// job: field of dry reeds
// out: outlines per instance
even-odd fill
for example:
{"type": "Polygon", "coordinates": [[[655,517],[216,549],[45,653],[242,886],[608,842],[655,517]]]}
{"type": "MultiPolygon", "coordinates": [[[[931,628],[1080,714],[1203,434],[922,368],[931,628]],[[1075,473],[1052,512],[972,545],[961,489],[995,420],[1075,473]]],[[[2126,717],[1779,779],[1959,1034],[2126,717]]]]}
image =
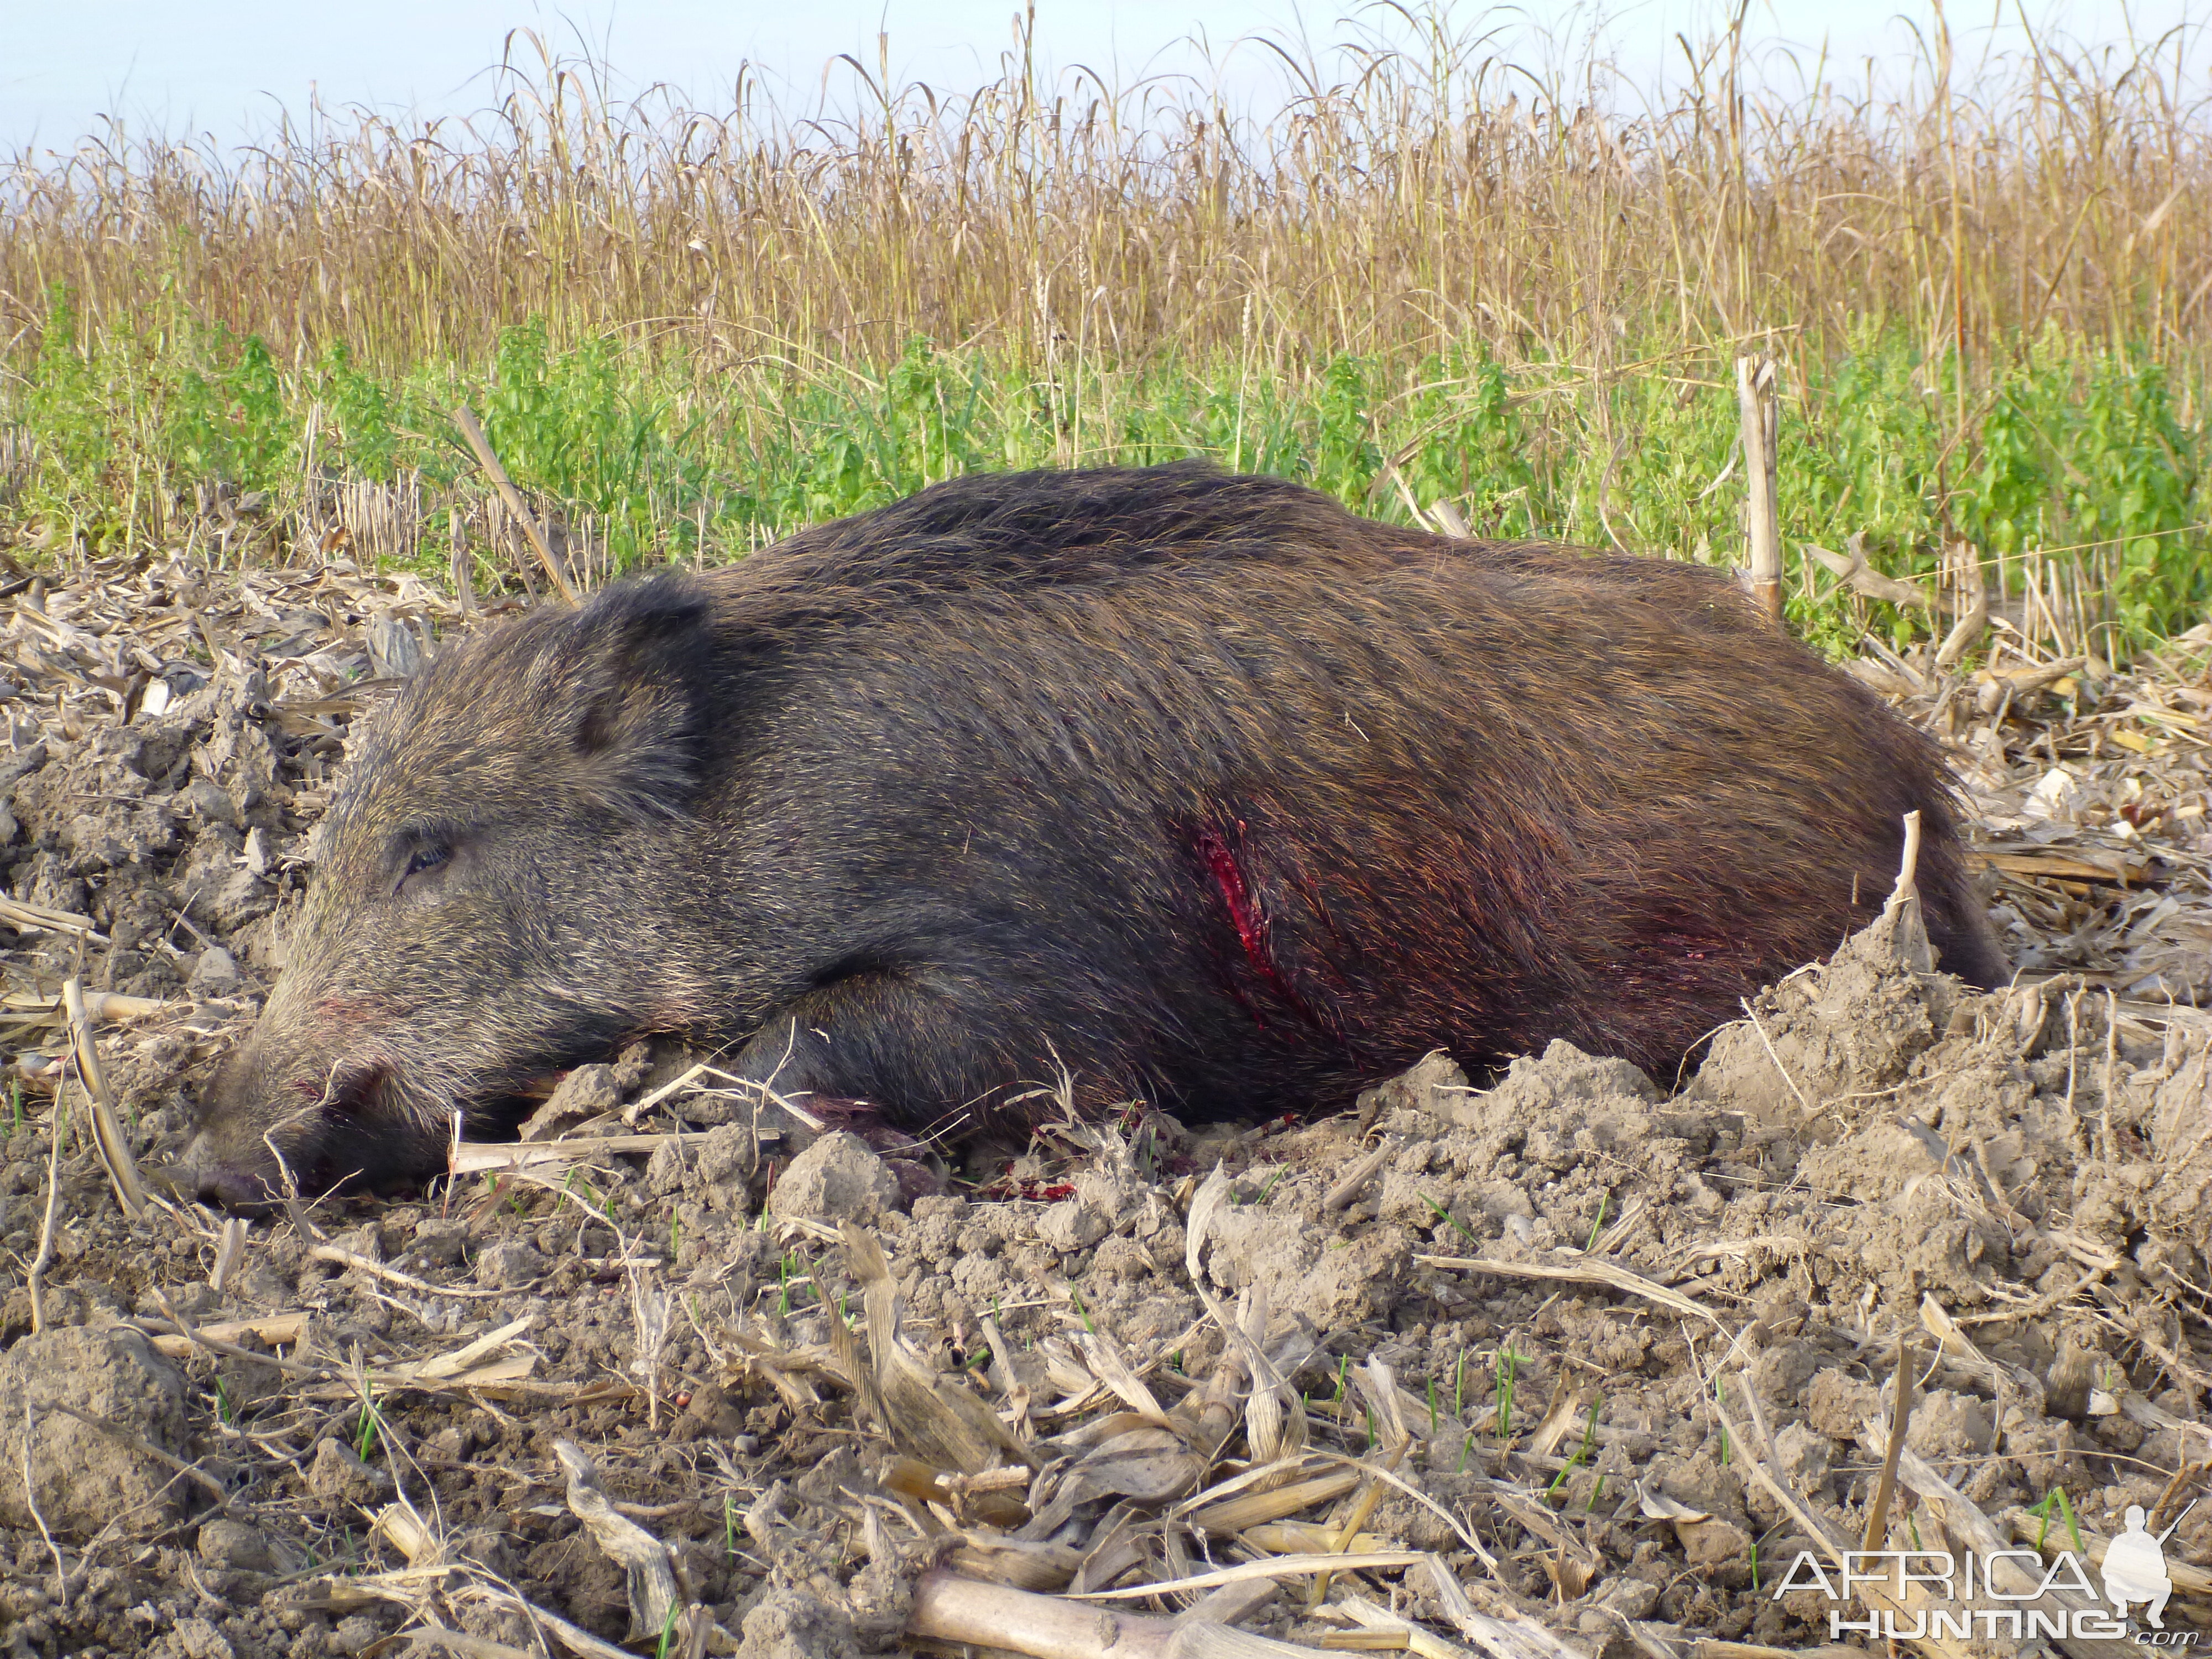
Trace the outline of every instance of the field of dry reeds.
{"type": "Polygon", "coordinates": [[[2212,130],[2181,40],[2094,50],[2040,37],[2015,56],[1956,55],[1936,18],[1918,58],[1850,70],[1786,59],[1731,34],[1678,56],[1665,88],[1634,86],[1595,52],[1519,64],[1462,14],[1394,8],[1337,26],[1328,46],[1271,46],[1281,97],[1230,102],[1188,76],[1108,86],[1081,72],[1048,78],[1018,44],[991,84],[955,94],[841,62],[819,107],[783,107],[746,82],[714,110],[659,90],[619,99],[607,71],[516,38],[495,106],[465,121],[318,111],[238,151],[124,135],[13,158],[0,192],[0,519],[39,556],[199,545],[222,557],[289,557],[307,542],[414,563],[509,556],[450,411],[474,404],[517,480],[563,520],[571,555],[596,568],[728,549],[975,467],[1152,459],[1194,453],[1301,477],[1381,515],[1455,514],[1479,532],[1550,535],[1714,561],[1739,556],[1733,356],[1754,346],[1784,361],[1782,511],[1797,624],[1832,645],[1919,624],[1850,593],[1797,548],[1861,536],[1877,567],[1925,578],[1952,538],[1978,548],[2014,629],[2051,650],[2115,652],[2201,620],[2212,590],[2212,538],[2198,485],[2212,244],[2212,130]]]}

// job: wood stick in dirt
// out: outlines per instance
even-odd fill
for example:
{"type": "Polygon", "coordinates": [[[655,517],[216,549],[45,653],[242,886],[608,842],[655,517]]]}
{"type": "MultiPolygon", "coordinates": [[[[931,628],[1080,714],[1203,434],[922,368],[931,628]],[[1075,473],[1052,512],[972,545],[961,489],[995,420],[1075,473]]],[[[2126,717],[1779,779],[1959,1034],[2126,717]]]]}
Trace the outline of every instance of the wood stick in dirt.
{"type": "Polygon", "coordinates": [[[939,1569],[924,1573],[916,1583],[907,1626],[908,1637],[1008,1650],[1041,1659],[1093,1659],[1109,1652],[1119,1659],[1259,1659],[1309,1655],[1312,1650],[1273,1641],[1218,1625],[1196,1622],[1178,1626],[1171,1619],[1127,1613],[963,1578],[939,1569]]]}
{"type": "Polygon", "coordinates": [[[1887,576],[1870,568],[1864,551],[1864,533],[1856,532],[1846,544],[1846,551],[1841,554],[1811,544],[1802,544],[1803,550],[1841,579],[1856,592],[1902,608],[1912,608],[1935,614],[1944,607],[1913,583],[1887,576]]]}
{"type": "Polygon", "coordinates": [[[273,1348],[297,1344],[304,1338],[309,1316],[304,1310],[259,1318],[214,1322],[197,1327],[192,1336],[161,1329],[160,1322],[143,1318],[131,1322],[146,1334],[152,1346],[171,1358],[188,1358],[195,1346],[195,1338],[232,1345],[249,1335],[273,1348]]]}
{"type": "Polygon", "coordinates": [[[64,985],[64,998],[78,1073],[90,1102],[90,1115],[94,1143],[124,1212],[133,1220],[142,1217],[147,1207],[146,1194],[129,1143],[115,1115],[112,1097],[102,1072],[80,980],[73,976],[64,985]]]}
{"type": "Polygon", "coordinates": [[[449,510],[448,520],[452,577],[458,603],[465,617],[475,617],[478,609],[472,590],[471,570],[472,560],[468,548],[465,522],[459,507],[449,510]]]}
{"type": "Polygon", "coordinates": [[[1748,493],[1747,526],[1749,578],[1753,599],[1771,621],[1779,624],[1783,616],[1782,563],[1778,501],[1779,407],[1776,392],[1777,368],[1772,359],[1762,355],[1748,355],[1737,359],[1737,387],[1748,493]]]}
{"type": "Polygon", "coordinates": [[[486,474],[522,527],[549,576],[566,602],[574,606],[577,597],[565,573],[561,569],[543,532],[499,459],[473,412],[465,406],[454,410],[454,421],[477,456],[486,474]]]}
{"type": "MultiPolygon", "coordinates": [[[[121,994],[94,991],[84,993],[83,1000],[88,1015],[94,1023],[124,1023],[166,1012],[179,1006],[163,1000],[125,995],[121,994]]],[[[14,1017],[46,1015],[59,1012],[66,1017],[66,1004],[63,999],[12,995],[0,997],[0,1012],[14,1017]]]]}
{"type": "Polygon", "coordinates": [[[515,1294],[513,1288],[480,1288],[431,1283],[340,1247],[319,1244],[308,1252],[312,1259],[330,1262],[343,1268],[358,1271],[403,1287],[441,1297],[468,1298],[495,1298],[515,1294]]]}
{"type": "Polygon", "coordinates": [[[47,1174],[47,1191],[38,1248],[27,1273],[27,1289],[31,1307],[31,1329],[34,1334],[43,1330],[43,1277],[53,1257],[53,1240],[58,1195],[58,1175],[61,1148],[67,1128],[66,1107],[58,1094],[50,1119],[50,1144],[47,1174]]]}
{"type": "Polygon", "coordinates": [[[107,940],[89,918],[27,903],[0,894],[0,921],[19,932],[43,931],[70,933],[93,944],[106,944],[107,940]]]}
{"type": "Polygon", "coordinates": [[[1976,549],[1963,541],[1952,544],[1948,555],[1955,595],[1959,595],[1963,606],[1958,620],[1936,652],[1934,665],[1938,670],[1950,670],[1978,642],[1988,627],[1990,617],[1986,584],[1976,549]]]}
{"type": "Polygon", "coordinates": [[[1884,917],[1887,918],[1917,898],[1917,866],[1923,837],[1921,813],[1917,808],[1903,816],[1904,838],[1899,872],[1892,892],[1885,902],[1884,917]]]}
{"type": "Polygon", "coordinates": [[[1862,1543],[1863,1549],[1869,1552],[1880,1550],[1887,1535],[1888,1516],[1913,1402],[1912,1352],[1901,1333],[1897,1343],[1892,1413],[1887,1442],[1879,1480],[1867,1516],[1862,1543]]]}

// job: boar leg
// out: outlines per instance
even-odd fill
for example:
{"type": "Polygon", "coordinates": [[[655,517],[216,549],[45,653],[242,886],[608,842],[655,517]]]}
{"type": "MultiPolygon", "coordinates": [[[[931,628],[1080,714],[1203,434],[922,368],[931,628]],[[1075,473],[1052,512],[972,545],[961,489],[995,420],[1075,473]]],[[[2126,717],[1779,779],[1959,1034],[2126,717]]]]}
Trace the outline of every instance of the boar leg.
{"type": "MultiPolygon", "coordinates": [[[[742,1076],[788,1097],[823,1099],[833,1115],[849,1115],[852,1103],[864,1103],[891,1122],[932,1138],[963,1134],[998,1117],[1006,1098],[1049,1087],[1054,1073],[1043,1042],[1052,1025],[1041,1022],[1020,1052],[1004,1027],[994,1030],[957,994],[957,983],[927,982],[918,975],[870,973],[849,976],[793,1000],[767,1021],[739,1053],[736,1067],[742,1076]]],[[[1033,1017],[1001,993],[1002,1019],[1033,1017]]]]}

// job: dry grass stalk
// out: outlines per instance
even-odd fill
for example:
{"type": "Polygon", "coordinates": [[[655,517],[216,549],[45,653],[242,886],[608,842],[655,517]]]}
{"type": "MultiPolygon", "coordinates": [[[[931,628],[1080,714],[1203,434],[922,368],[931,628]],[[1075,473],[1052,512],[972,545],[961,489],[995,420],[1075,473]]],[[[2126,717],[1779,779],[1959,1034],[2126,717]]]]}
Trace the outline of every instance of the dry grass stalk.
{"type": "Polygon", "coordinates": [[[207,1283],[217,1295],[226,1294],[245,1261],[248,1231],[244,1218],[234,1216],[225,1219],[219,1233],[216,1259],[211,1266],[207,1283]]]}
{"type": "MultiPolygon", "coordinates": [[[[1334,1537],[1321,1553],[1346,1554],[1352,1553],[1361,1529],[1371,1516],[1384,1491],[1382,1481],[1370,1476],[1357,1492],[1334,1537]]],[[[1382,1467],[1383,1473],[1395,1473],[1413,1443],[1411,1435],[1399,1434],[1382,1467]]],[[[1308,1599],[1308,1608],[1318,1607],[1326,1598],[1332,1581],[1328,1573],[1316,1575],[1308,1599]]],[[[1381,1361],[1370,1359],[1370,1365],[1380,1366],[1381,1361]]]]}
{"type": "MultiPolygon", "coordinates": [[[[1513,1604],[1491,1585],[1462,1583],[1439,1556],[1431,1554],[1423,1564],[1440,1606],[1454,1627],[1495,1656],[1533,1656],[1533,1659],[1584,1659],[1581,1652],[1513,1604]],[[1474,1604],[1478,1595],[1485,1604],[1480,1609],[1474,1604]]],[[[1496,1562],[1488,1563],[1493,1574],[1498,1571],[1496,1562]]]]}
{"type": "Polygon", "coordinates": [[[1544,1419],[1532,1435],[1526,1451],[1537,1457],[1552,1455],[1569,1432],[1577,1428],[1589,1399],[1581,1391],[1566,1388],[1571,1373],[1562,1367],[1559,1388],[1544,1419]]]}
{"type": "MultiPolygon", "coordinates": [[[[1324,1638],[1323,1646],[1340,1650],[1409,1650],[1425,1659],[1468,1659],[1467,1650],[1359,1597],[1346,1597],[1337,1605],[1359,1626],[1358,1631],[1324,1638]]],[[[1545,1650],[1517,1643],[1510,1633],[1503,1633],[1498,1645],[1490,1649],[1495,1659],[1553,1659],[1545,1650]]]]}
{"type": "Polygon", "coordinates": [[[1718,1315],[1686,1296],[1613,1264],[1583,1260],[1565,1264],[1514,1261],[1486,1257],[1454,1257],[1416,1254],[1414,1261],[1434,1267],[1525,1279],[1598,1285],[1644,1298],[1665,1308],[1718,1324],[1718,1315]]]}
{"type": "Polygon", "coordinates": [[[1271,1489],[1225,1498],[1206,1504],[1187,1516],[1191,1526],[1216,1536],[1234,1534],[1259,1524],[1273,1522],[1335,1499],[1361,1484],[1362,1471],[1347,1467],[1271,1489]]]}
{"type": "MultiPolygon", "coordinates": [[[[446,1381],[463,1382],[514,1380],[505,1375],[495,1376],[485,1373],[511,1370],[512,1366],[488,1366],[485,1363],[536,1325],[538,1316],[530,1313],[477,1338],[461,1347],[423,1362],[400,1367],[380,1379],[389,1382],[446,1381]]],[[[520,1375],[528,1376],[535,1357],[525,1356],[520,1375]]]]}
{"type": "Polygon", "coordinates": [[[434,1565],[442,1556],[434,1534],[411,1504],[401,1499],[378,1512],[372,1523],[372,1530],[389,1540],[413,1566],[434,1565]]]}
{"type": "Polygon", "coordinates": [[[1380,1627],[1370,1630],[1327,1632],[1321,1638],[1319,1646],[1325,1651],[1382,1651],[1401,1652],[1413,1650],[1413,1634],[1410,1627],[1389,1628],[1380,1627]]]}
{"type": "Polygon", "coordinates": [[[38,350],[45,294],[64,277],[87,333],[181,313],[299,362],[341,338],[380,365],[481,356],[503,326],[542,316],[559,339],[653,319],[653,344],[726,368],[779,353],[800,375],[892,360],[909,336],[1004,343],[1028,362],[1237,354],[1264,368],[1480,336],[1581,365],[1617,361],[1616,319],[1648,319],[1676,340],[1735,340],[1788,319],[1839,337],[1854,318],[1909,327],[1929,349],[1980,360],[2052,322],[2097,337],[2197,343],[2212,252],[2212,169],[2186,51],[2165,38],[2108,56],[2046,36],[1971,81],[1939,72],[1944,34],[1887,81],[1755,82],[1759,41],[1696,56],[1687,81],[1660,92],[1632,85],[1601,55],[1516,64],[1485,19],[1420,9],[1389,29],[1347,18],[1338,53],[1290,42],[1276,107],[1226,108],[1209,76],[1147,76],[1115,89],[1080,71],[1046,84],[1024,43],[996,82],[967,90],[850,82],[854,95],[779,110],[744,76],[731,106],[699,110],[662,87],[618,102],[605,67],[562,60],[529,34],[496,74],[496,105],[465,121],[325,111],[235,154],[111,130],[65,153],[23,152],[7,168],[0,332],[38,350]]]}
{"type": "MultiPolygon", "coordinates": [[[[450,1149],[448,1171],[457,1176],[483,1174],[498,1175],[549,1170],[556,1173],[592,1158],[623,1152],[651,1152],[670,1142],[680,1146],[703,1143],[710,1131],[674,1131],[622,1135],[583,1134],[550,1140],[505,1143],[458,1142],[450,1149]]],[[[763,1132],[763,1142],[773,1142],[778,1138],[775,1131],[763,1132]]]]}
{"type": "Polygon", "coordinates": [[[351,1271],[358,1271],[392,1284],[436,1296],[479,1299],[502,1298],[514,1295],[512,1289],[486,1289],[447,1285],[435,1285],[350,1250],[330,1244],[313,1245],[308,1253],[313,1260],[326,1261],[351,1271]]]}
{"type": "Polygon", "coordinates": [[[621,1116],[624,1124],[634,1127],[641,1117],[665,1101],[684,1091],[712,1069],[705,1061],[695,1064],[674,1079],[647,1093],[622,1109],[621,1116]]]}
{"type": "Polygon", "coordinates": [[[1319,1573],[1332,1574],[1403,1568],[1420,1564],[1426,1558],[1419,1552],[1389,1549],[1362,1553],[1320,1553],[1280,1556],[1152,1583],[1086,1593],[1085,1601],[1130,1599],[1204,1589],[1260,1579],[1281,1579],[1319,1573]]]}
{"type": "Polygon", "coordinates": [[[1212,1223],[1230,1198],[1232,1184],[1223,1164],[1218,1163],[1192,1200],[1186,1222],[1186,1269],[1194,1291],[1203,1307],[1224,1332],[1226,1350],[1235,1352],[1253,1384],[1245,1408],[1248,1443],[1254,1460],[1271,1463],[1305,1446],[1309,1428],[1302,1399],[1264,1348],[1265,1316],[1264,1304],[1249,1290],[1242,1306],[1256,1318],[1232,1316],[1209,1284],[1201,1267],[1204,1247],[1212,1223]]]}
{"type": "MultiPolygon", "coordinates": [[[[132,996],[117,993],[93,991],[82,994],[87,1018],[99,1023],[125,1023],[170,1012],[179,1006],[162,1000],[132,996]]],[[[10,1018],[48,1015],[68,1018],[68,1007],[63,997],[43,998],[11,994],[0,997],[0,1013],[10,1018]]]]}
{"type": "Polygon", "coordinates": [[[33,1473],[33,1449],[38,1443],[35,1413],[32,1401],[27,1398],[24,1403],[24,1427],[20,1446],[21,1471],[24,1487],[26,1506],[54,1565],[57,1605],[66,1607],[69,1600],[69,1577],[63,1555],[41,1512],[36,1498],[37,1489],[33,1473]]]}
{"type": "MultiPolygon", "coordinates": [[[[2054,1529],[2049,1517],[2015,1506],[2003,1514],[2004,1532],[2016,1543],[2027,1545],[2054,1555],[2060,1550],[2072,1548],[2071,1533],[2063,1527],[2054,1529]]],[[[2165,1571],[2178,1592],[2197,1597],[2212,1596],[2212,1571],[2170,1554],[2166,1558],[2165,1571]]],[[[2090,1565],[2101,1569],[2110,1539],[2085,1527],[2081,1528],[2081,1539],[2090,1565]]]]}
{"type": "Polygon", "coordinates": [[[73,934],[92,944],[106,944],[107,940],[89,918],[29,903],[0,894],[0,921],[21,932],[57,932],[73,934]]]}
{"type": "Polygon", "coordinates": [[[1900,960],[1917,974],[1932,973],[1936,965],[1934,951],[1927,934],[1915,877],[1922,839],[1921,813],[1916,809],[1903,815],[1904,838],[1899,873],[1877,925],[1888,929],[1890,938],[1900,960]]]}
{"type": "Polygon", "coordinates": [[[520,525],[547,574],[565,602],[573,606],[578,599],[566,573],[561,568],[541,527],[526,507],[471,410],[463,407],[454,410],[454,421],[502,500],[520,525]]]}
{"type": "Polygon", "coordinates": [[[436,1626],[426,1626],[409,1631],[410,1654],[443,1652],[455,1656],[457,1659],[539,1659],[539,1656],[513,1645],[436,1626]]]}
{"type": "Polygon", "coordinates": [[[97,1043],[92,1034],[80,980],[74,975],[64,983],[63,996],[68,1016],[74,1057],[88,1100],[94,1142],[125,1213],[135,1220],[144,1213],[148,1202],[135,1158],[115,1114],[113,1100],[100,1062],[97,1043]]]}
{"type": "Polygon", "coordinates": [[[1323,1198],[1322,1210],[1324,1214],[1330,1214],[1347,1206],[1398,1148],[1394,1141],[1386,1140],[1358,1160],[1330,1188],[1323,1198]]]}
{"type": "Polygon", "coordinates": [[[1036,1456],[976,1395],[953,1383],[940,1387],[937,1376],[911,1349],[900,1333],[900,1302],[880,1243],[872,1235],[848,1223],[843,1231],[848,1272],[862,1289],[872,1367],[885,1426],[900,1448],[925,1463],[974,1475],[998,1466],[1006,1455],[1035,1465],[1036,1456]]]}
{"type": "Polygon", "coordinates": [[[63,1401],[52,1399],[45,1402],[46,1409],[59,1412],[131,1448],[140,1455],[158,1462],[202,1487],[218,1512],[228,1507],[229,1492],[222,1482],[194,1464],[151,1443],[143,1437],[107,1419],[63,1401]]]}
{"type": "Polygon", "coordinates": [[[304,1378],[324,1381],[334,1375],[328,1368],[254,1352],[198,1329],[176,1309],[158,1286],[152,1292],[156,1307],[188,1347],[197,1347],[221,1356],[241,1358],[304,1378]]]}
{"type": "MultiPolygon", "coordinates": [[[[1329,1553],[1366,1553],[1386,1547],[1389,1540],[1376,1534],[1358,1530],[1347,1536],[1343,1527],[1322,1523],[1285,1522],[1247,1527],[1238,1534],[1240,1540],[1254,1548],[1272,1554],[1297,1554],[1329,1553]]],[[[1380,1490],[1370,1483],[1362,1492],[1380,1490]]]]}

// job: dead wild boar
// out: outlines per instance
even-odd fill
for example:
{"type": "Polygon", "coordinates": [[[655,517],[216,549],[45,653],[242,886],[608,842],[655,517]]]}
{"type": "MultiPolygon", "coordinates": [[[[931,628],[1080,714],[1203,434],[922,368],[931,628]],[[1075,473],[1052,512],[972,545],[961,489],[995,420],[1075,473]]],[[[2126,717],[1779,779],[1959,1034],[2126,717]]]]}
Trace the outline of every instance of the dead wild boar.
{"type": "Polygon", "coordinates": [[[1474,1068],[1561,1038],[1668,1077],[1750,990],[1832,949],[1875,914],[1898,870],[1905,812],[1923,814],[1918,884],[1943,965],[1985,986],[2005,968],[1963,865],[1939,752],[1864,690],[1760,621],[1724,575],[1676,562],[1445,539],[1364,520],[1291,483],[1178,465],[968,477],[795,537],[721,571],[614,586],[576,610],[542,609],[444,650],[356,738],[287,966],[257,1027],[212,1087],[186,1167],[204,1193],[236,1205],[266,1198],[278,1149],[303,1185],[392,1184],[441,1169],[454,1112],[495,1130],[533,1082],[653,1031],[724,1044],[744,1077],[915,1129],[1018,1121],[1064,1068],[1086,1109],[1141,1097],[1194,1117],[1329,1108],[1440,1045],[1474,1068]]]}

